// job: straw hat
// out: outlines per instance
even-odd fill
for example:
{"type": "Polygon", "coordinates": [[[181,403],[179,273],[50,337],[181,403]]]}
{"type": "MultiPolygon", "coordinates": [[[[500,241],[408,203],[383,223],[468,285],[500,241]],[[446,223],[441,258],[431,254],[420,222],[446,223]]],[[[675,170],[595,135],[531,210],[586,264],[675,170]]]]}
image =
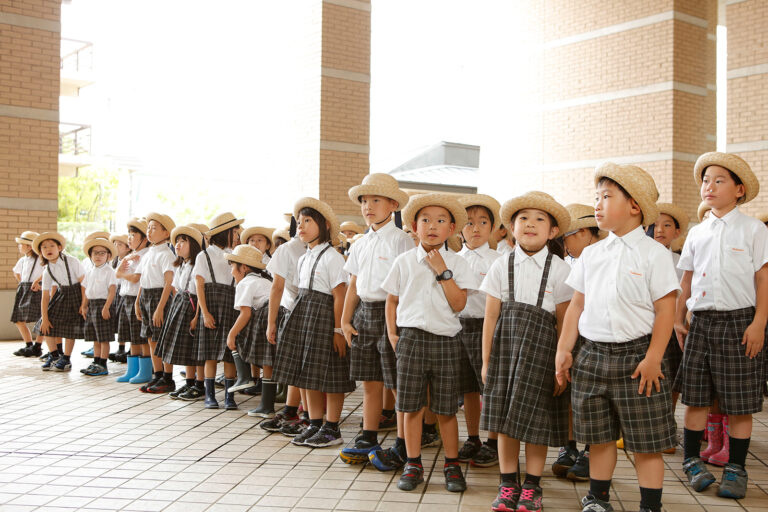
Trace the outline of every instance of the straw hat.
{"type": "Polygon", "coordinates": [[[565,206],[570,216],[570,221],[568,231],[568,233],[573,233],[581,229],[588,228],[598,228],[597,224],[594,207],[582,204],[574,203],[565,206]]]}
{"type": "Polygon", "coordinates": [[[201,232],[196,228],[191,225],[184,225],[182,226],[178,226],[173,229],[171,233],[170,240],[171,244],[175,245],[177,237],[180,235],[185,235],[193,239],[202,247],[203,241],[203,236],[201,232]]]}
{"type": "Polygon", "coordinates": [[[390,198],[398,203],[397,211],[401,210],[405,207],[409,200],[408,194],[399,188],[399,185],[396,179],[390,175],[385,173],[372,173],[363,178],[362,184],[352,187],[348,190],[348,195],[351,200],[356,203],[360,203],[361,196],[368,195],[380,196],[390,198]]]}
{"type": "Polygon", "coordinates": [[[750,201],[757,196],[760,188],[758,180],[747,162],[735,154],[716,152],[709,152],[701,155],[697,160],[694,167],[694,178],[700,187],[702,183],[702,173],[708,167],[714,165],[720,166],[728,170],[737,175],[744,185],[746,190],[742,204],[750,201]]]}
{"type": "Polygon", "coordinates": [[[89,233],[84,239],[84,243],[95,238],[101,238],[106,239],[108,240],[110,236],[111,236],[109,232],[103,231],[97,231],[89,233]]]}
{"type": "Polygon", "coordinates": [[[225,258],[229,261],[244,264],[259,269],[265,269],[266,265],[262,261],[263,254],[258,249],[246,244],[236,246],[232,253],[225,254],[225,258]]]}
{"type": "Polygon", "coordinates": [[[127,222],[127,227],[129,228],[133,227],[139,231],[143,234],[146,235],[148,227],[148,221],[144,218],[133,218],[127,222]]]}
{"type": "Polygon", "coordinates": [[[239,226],[244,222],[244,219],[238,219],[230,212],[227,212],[220,214],[213,218],[210,223],[211,229],[204,233],[206,236],[210,237],[225,230],[239,226]]]}
{"type": "Polygon", "coordinates": [[[670,249],[674,252],[681,251],[684,245],[687,235],[682,235],[671,242],[670,249]]]}
{"type": "Polygon", "coordinates": [[[274,228],[262,227],[250,227],[240,232],[240,239],[242,243],[247,244],[249,238],[255,235],[260,235],[264,236],[267,240],[271,242],[273,233],[275,232],[274,228]]]}
{"type": "Polygon", "coordinates": [[[699,206],[697,210],[697,215],[699,222],[703,222],[704,218],[704,216],[707,212],[711,210],[711,207],[704,201],[702,201],[699,206]]]}
{"type": "Polygon", "coordinates": [[[690,220],[688,215],[679,207],[670,203],[658,203],[657,206],[660,214],[662,213],[668,215],[677,221],[681,234],[686,232],[690,220]]]}
{"type": "Polygon", "coordinates": [[[113,244],[118,241],[124,243],[122,244],[128,245],[128,235],[124,234],[114,234],[109,237],[109,241],[113,243],[113,244]]]}
{"type": "Polygon", "coordinates": [[[32,247],[34,252],[39,255],[40,253],[40,245],[46,240],[55,240],[59,242],[61,246],[62,252],[66,247],[66,241],[63,235],[57,232],[43,232],[34,239],[32,243],[32,247]]]}
{"type": "Polygon", "coordinates": [[[90,249],[94,247],[99,246],[106,248],[110,253],[110,259],[114,259],[117,255],[117,250],[113,243],[109,239],[100,237],[96,237],[90,239],[85,242],[82,249],[84,254],[88,255],[90,249]]]}
{"type": "Polygon", "coordinates": [[[351,244],[359,240],[364,237],[364,234],[362,233],[357,233],[359,234],[355,234],[352,238],[348,240],[350,244],[351,244]]]}
{"type": "Polygon", "coordinates": [[[541,210],[550,214],[556,220],[559,230],[561,236],[569,230],[570,220],[570,216],[567,209],[561,205],[550,195],[539,191],[530,191],[523,195],[512,199],[505,202],[500,210],[501,222],[510,229],[512,225],[511,219],[514,214],[521,210],[529,208],[541,210]]]}
{"type": "Polygon", "coordinates": [[[768,211],[765,211],[757,215],[758,220],[759,220],[763,223],[768,223],[768,211]]]}
{"type": "Polygon", "coordinates": [[[632,165],[619,165],[611,162],[607,162],[597,167],[595,174],[595,186],[604,177],[611,179],[623,187],[630,196],[636,201],[640,208],[643,216],[642,224],[646,226],[653,224],[658,216],[658,210],[656,205],[659,195],[655,182],[649,173],[639,167],[632,165]]]}
{"type": "Polygon", "coordinates": [[[493,217],[493,222],[492,231],[496,230],[500,225],[501,223],[499,216],[499,212],[501,207],[499,202],[491,196],[483,194],[467,194],[458,198],[458,202],[466,209],[467,209],[473,206],[482,206],[489,210],[493,217]]]}
{"type": "Polygon", "coordinates": [[[451,214],[455,222],[455,233],[459,233],[467,223],[467,214],[465,209],[458,201],[456,196],[443,193],[429,193],[412,196],[402,213],[403,225],[411,229],[419,211],[428,206],[439,206],[448,210],[451,214]]]}
{"type": "Polygon", "coordinates": [[[290,224],[292,219],[293,219],[293,213],[287,212],[289,213],[283,213],[284,220],[288,223],[290,224]]]}
{"type": "Polygon", "coordinates": [[[39,233],[31,231],[24,231],[20,236],[15,238],[16,243],[21,244],[26,244],[31,245],[36,237],[39,236],[39,233]]]}
{"type": "Polygon", "coordinates": [[[169,232],[173,230],[176,226],[173,220],[167,215],[155,212],[150,212],[146,217],[147,224],[153,220],[159,223],[169,232]]]}
{"type": "Polygon", "coordinates": [[[346,221],[340,224],[340,231],[352,231],[357,234],[362,234],[365,230],[365,228],[353,222],[349,221],[346,221]]]}
{"type": "Polygon", "coordinates": [[[450,250],[457,253],[461,251],[463,243],[461,237],[456,234],[452,235],[446,240],[449,251],[450,250]]]}
{"type": "Polygon", "coordinates": [[[331,237],[331,245],[335,246],[339,244],[340,226],[336,215],[328,204],[320,200],[309,197],[305,197],[300,199],[295,203],[293,215],[298,220],[300,210],[307,207],[311,208],[319,212],[326,220],[330,224],[330,228],[329,232],[331,237]]]}
{"type": "Polygon", "coordinates": [[[288,227],[280,229],[274,231],[271,238],[273,246],[277,245],[277,238],[281,238],[287,242],[291,239],[288,227]]]}
{"type": "Polygon", "coordinates": [[[205,224],[199,223],[190,223],[186,226],[191,227],[197,230],[202,234],[208,232],[210,228],[205,224]]]}

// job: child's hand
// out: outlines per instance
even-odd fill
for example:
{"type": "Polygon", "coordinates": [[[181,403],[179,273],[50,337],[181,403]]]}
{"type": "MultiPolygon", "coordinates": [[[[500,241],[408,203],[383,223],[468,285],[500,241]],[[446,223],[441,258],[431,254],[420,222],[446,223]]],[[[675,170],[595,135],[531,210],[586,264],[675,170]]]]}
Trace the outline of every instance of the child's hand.
{"type": "Polygon", "coordinates": [[[684,348],[684,343],[689,331],[687,327],[683,322],[683,324],[675,323],[674,326],[674,331],[676,335],[677,340],[681,350],[684,348]]]}
{"type": "Polygon", "coordinates": [[[49,318],[43,317],[41,324],[41,330],[42,334],[47,335],[51,329],[52,325],[48,319],[49,318]]]}
{"type": "Polygon", "coordinates": [[[751,359],[758,355],[762,350],[764,343],[764,336],[765,326],[758,325],[753,321],[747,328],[743,336],[742,345],[746,345],[746,355],[751,359]]]}
{"type": "Polygon", "coordinates": [[[138,261],[141,257],[142,256],[138,253],[132,253],[124,258],[121,263],[120,266],[126,265],[126,267],[128,263],[132,261],[138,261]]]}
{"type": "Polygon", "coordinates": [[[189,329],[190,333],[191,333],[196,330],[197,322],[197,317],[195,317],[190,321],[190,325],[189,329]]]}
{"type": "Polygon", "coordinates": [[[204,324],[205,327],[209,329],[215,329],[216,325],[214,317],[209,313],[211,312],[203,312],[204,324]]]}
{"type": "Polygon", "coordinates": [[[160,308],[158,307],[155,311],[152,318],[153,325],[156,327],[162,327],[163,323],[164,315],[164,311],[160,308]]]}
{"type": "Polygon", "coordinates": [[[567,389],[568,385],[568,383],[566,382],[562,384],[559,383],[557,378],[555,378],[554,391],[553,396],[556,397],[561,395],[567,389]]]}
{"type": "Polygon", "coordinates": [[[106,305],[102,308],[102,312],[101,312],[103,320],[108,320],[111,318],[110,307],[109,309],[106,305]]]}
{"type": "Polygon", "coordinates": [[[142,316],[140,308],[137,302],[135,305],[135,314],[139,322],[142,322],[142,316]]]}
{"type": "Polygon", "coordinates": [[[78,311],[79,311],[80,316],[85,320],[87,319],[87,308],[81,305],[78,311]]]}
{"type": "Polygon", "coordinates": [[[227,346],[230,350],[231,351],[236,351],[236,336],[233,336],[231,332],[230,332],[227,337],[227,346]]]}
{"type": "Polygon", "coordinates": [[[342,359],[346,354],[347,345],[344,336],[336,333],[334,333],[333,341],[334,349],[339,355],[342,359]]]}
{"type": "Polygon", "coordinates": [[[270,344],[276,345],[276,336],[277,332],[276,323],[274,322],[269,322],[268,324],[267,331],[266,336],[267,334],[267,339],[270,344]]]}
{"type": "Polygon", "coordinates": [[[426,260],[431,269],[438,275],[448,269],[441,254],[438,249],[434,249],[427,254],[426,260]]]}
{"type": "Polygon", "coordinates": [[[35,292],[40,291],[41,288],[40,285],[39,281],[36,281],[32,283],[31,287],[31,291],[35,292]]]}
{"type": "Polygon", "coordinates": [[[570,369],[573,363],[573,357],[571,352],[558,350],[556,354],[555,369],[555,379],[559,386],[567,386],[567,383],[571,382],[570,369]]]}
{"type": "Polygon", "coordinates": [[[487,380],[488,364],[483,363],[481,371],[481,378],[484,385],[487,384],[487,380]]]}
{"type": "Polygon", "coordinates": [[[388,337],[391,345],[392,345],[393,350],[396,350],[396,347],[399,340],[399,335],[395,334],[389,334],[388,332],[388,337]]]}
{"type": "Polygon", "coordinates": [[[342,327],[343,335],[346,341],[348,346],[351,347],[352,336],[357,336],[358,332],[351,323],[346,323],[342,322],[342,327]]]}
{"type": "Polygon", "coordinates": [[[640,380],[638,390],[638,394],[646,394],[647,397],[650,397],[654,387],[657,392],[661,392],[660,380],[665,378],[661,370],[661,361],[653,361],[646,356],[638,365],[630,378],[635,379],[639,376],[640,380]]]}

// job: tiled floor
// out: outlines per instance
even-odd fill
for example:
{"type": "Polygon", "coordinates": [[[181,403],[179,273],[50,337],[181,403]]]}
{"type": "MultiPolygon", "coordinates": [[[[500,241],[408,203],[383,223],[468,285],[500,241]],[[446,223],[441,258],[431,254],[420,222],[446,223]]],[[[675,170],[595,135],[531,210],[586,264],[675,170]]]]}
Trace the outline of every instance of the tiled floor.
{"type": "MultiPolygon", "coordinates": [[[[0,491],[0,511],[53,510],[212,511],[281,510],[440,511],[488,511],[498,483],[497,468],[482,469],[465,467],[469,490],[462,494],[450,494],[443,488],[441,448],[425,449],[426,484],[410,494],[398,490],[394,473],[382,473],[370,467],[344,465],[337,457],[337,448],[312,450],[291,445],[281,434],[269,435],[258,427],[258,421],[244,414],[259,398],[242,401],[240,411],[204,410],[201,403],[173,401],[164,396],[141,394],[134,385],[114,383],[114,377],[124,372],[124,365],[111,364],[111,377],[86,378],[77,371],[89,361],[75,355],[73,373],[41,373],[38,361],[11,356],[17,343],[0,343],[0,491]]],[[[715,497],[716,484],[704,494],[692,494],[681,482],[680,455],[664,456],[670,470],[666,472],[664,496],[667,511],[768,511],[768,440],[768,413],[757,416],[748,467],[751,481],[747,499],[736,502],[715,497]]],[[[621,451],[612,492],[615,510],[638,510],[639,495],[632,459],[621,451]]],[[[546,510],[579,511],[578,499],[585,493],[586,484],[575,485],[546,474],[543,483],[546,510]]],[[[346,441],[353,440],[361,414],[361,391],[356,391],[346,401],[342,427],[346,441]]],[[[79,342],[75,354],[85,347],[79,342]]],[[[391,443],[391,432],[383,444],[391,443]]]]}

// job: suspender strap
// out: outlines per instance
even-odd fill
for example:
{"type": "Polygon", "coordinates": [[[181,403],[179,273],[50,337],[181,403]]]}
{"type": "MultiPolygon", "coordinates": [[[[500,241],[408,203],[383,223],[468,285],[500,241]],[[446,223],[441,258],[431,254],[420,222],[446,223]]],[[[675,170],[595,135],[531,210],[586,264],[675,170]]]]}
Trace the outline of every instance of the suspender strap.
{"type": "Polygon", "coordinates": [[[309,285],[309,290],[313,290],[313,286],[316,268],[319,262],[323,255],[327,250],[331,248],[331,246],[327,245],[320,253],[317,258],[313,266],[311,271],[311,275],[309,285]]]}
{"type": "Polygon", "coordinates": [[[209,268],[210,274],[211,276],[211,280],[213,284],[217,284],[215,277],[214,270],[212,266],[211,260],[208,253],[208,249],[207,248],[204,252],[209,268]]]}
{"type": "MultiPolygon", "coordinates": [[[[541,280],[536,306],[540,308],[542,307],[545,292],[553,254],[549,253],[546,258],[541,280]]],[[[511,252],[509,257],[508,264],[508,287],[509,285],[508,298],[509,301],[514,301],[514,266],[515,252],[511,252]]]]}
{"type": "Polygon", "coordinates": [[[515,253],[514,251],[510,253],[508,261],[508,301],[514,301],[514,265],[515,253]]]}
{"type": "Polygon", "coordinates": [[[551,267],[552,253],[549,253],[547,256],[544,268],[542,274],[542,278],[539,291],[537,302],[537,307],[541,308],[542,306],[549,272],[551,267]]]}
{"type": "Polygon", "coordinates": [[[33,262],[32,269],[31,267],[29,274],[28,279],[27,281],[31,282],[33,273],[38,260],[38,257],[36,256],[33,262]]]}

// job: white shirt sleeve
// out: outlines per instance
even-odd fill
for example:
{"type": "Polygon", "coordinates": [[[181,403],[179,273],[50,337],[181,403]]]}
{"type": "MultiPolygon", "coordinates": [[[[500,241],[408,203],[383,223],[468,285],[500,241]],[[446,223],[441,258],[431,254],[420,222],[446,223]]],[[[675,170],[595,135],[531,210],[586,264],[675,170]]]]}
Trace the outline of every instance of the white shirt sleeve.
{"type": "Polygon", "coordinates": [[[462,257],[456,255],[455,260],[452,264],[454,268],[453,269],[454,276],[453,277],[460,289],[477,290],[480,285],[476,273],[472,269],[467,261],[462,257]]]}
{"type": "Polygon", "coordinates": [[[251,279],[245,280],[245,279],[236,285],[235,296],[234,309],[239,311],[241,307],[251,307],[252,303],[253,288],[251,285],[252,281],[251,279]]]}
{"type": "Polygon", "coordinates": [[[118,282],[118,279],[117,279],[115,270],[110,267],[109,278],[108,283],[107,284],[108,288],[113,285],[117,286],[118,282]]]}
{"type": "Polygon", "coordinates": [[[694,271],[693,262],[693,254],[692,249],[693,241],[695,238],[696,232],[694,227],[689,233],[681,252],[680,259],[679,259],[676,267],[684,271],[694,271]]]}
{"type": "MultiPolygon", "coordinates": [[[[23,257],[17,261],[13,268],[13,273],[18,274],[22,274],[23,266],[24,261],[25,257],[23,257]]],[[[22,276],[22,280],[26,277],[22,276]]]]}
{"type": "Polygon", "coordinates": [[[284,246],[280,246],[277,250],[268,263],[266,269],[270,274],[279,276],[284,279],[287,279],[290,270],[286,268],[288,259],[283,253],[285,252],[284,246]]]}
{"type": "Polygon", "coordinates": [[[344,265],[344,269],[348,274],[352,275],[357,276],[359,271],[359,267],[357,254],[358,250],[358,244],[354,244],[351,248],[346,262],[344,265]]]}
{"type": "Polygon", "coordinates": [[[672,253],[664,248],[658,248],[653,255],[653,260],[649,266],[650,277],[649,282],[649,290],[652,302],[654,302],[673,291],[681,291],[672,257],[672,253]]]}
{"type": "Polygon", "coordinates": [[[759,226],[753,236],[753,253],[752,257],[753,259],[755,272],[759,271],[768,261],[768,227],[764,225],[759,226]]]}
{"type": "Polygon", "coordinates": [[[395,260],[389,272],[382,283],[381,288],[389,294],[399,296],[401,291],[400,282],[402,268],[405,266],[403,254],[395,260]]]}
{"type": "Polygon", "coordinates": [[[508,258],[506,254],[494,261],[482,282],[479,289],[486,294],[502,301],[504,300],[503,293],[503,279],[507,278],[506,271],[508,264],[508,258]]]}
{"type": "Polygon", "coordinates": [[[558,260],[554,274],[549,278],[554,278],[553,283],[553,294],[555,305],[570,301],[572,298],[574,290],[567,283],[567,279],[571,271],[570,266],[562,260],[558,260]]]}
{"type": "Polygon", "coordinates": [[[576,259],[565,282],[572,290],[585,294],[584,257],[583,252],[580,258],[576,259]]]}
{"type": "Polygon", "coordinates": [[[163,253],[159,263],[160,263],[162,270],[163,275],[169,271],[173,272],[175,270],[174,263],[176,258],[170,250],[163,253]]]}
{"type": "Polygon", "coordinates": [[[206,282],[211,282],[210,272],[204,252],[200,252],[197,256],[195,262],[193,270],[193,279],[199,276],[206,282]]]}
{"type": "Polygon", "coordinates": [[[89,272],[85,274],[82,282],[81,283],[82,288],[87,289],[90,275],[90,272],[89,272]]]}
{"type": "MultiPolygon", "coordinates": [[[[327,259],[327,269],[329,278],[330,288],[332,290],[336,288],[340,284],[348,282],[348,275],[344,268],[345,260],[337,251],[335,257],[327,259]]],[[[332,247],[330,250],[336,251],[332,247]]]]}
{"type": "Polygon", "coordinates": [[[70,271],[72,275],[72,280],[73,284],[78,281],[84,276],[84,270],[82,265],[79,260],[73,257],[69,257],[70,271]]]}
{"type": "Polygon", "coordinates": [[[51,290],[53,281],[49,272],[48,268],[46,267],[43,273],[42,285],[42,289],[45,291],[49,291],[51,290]]]}

